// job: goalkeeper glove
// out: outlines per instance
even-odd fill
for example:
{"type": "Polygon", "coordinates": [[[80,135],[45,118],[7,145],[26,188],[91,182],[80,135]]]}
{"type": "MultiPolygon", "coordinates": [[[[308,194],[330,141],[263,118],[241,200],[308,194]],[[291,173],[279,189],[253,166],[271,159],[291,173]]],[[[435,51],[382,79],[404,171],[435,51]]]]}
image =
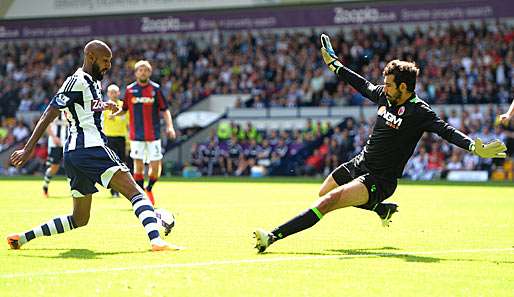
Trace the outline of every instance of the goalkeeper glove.
{"type": "Polygon", "coordinates": [[[477,138],[471,146],[471,151],[476,155],[482,158],[506,158],[506,154],[505,152],[507,148],[504,143],[499,140],[494,140],[484,145],[480,138],[477,138]]]}
{"type": "Polygon", "coordinates": [[[322,34],[321,37],[321,53],[324,61],[327,65],[331,71],[336,72],[338,68],[342,67],[343,66],[336,55],[334,50],[333,49],[329,38],[327,34],[322,34]]]}

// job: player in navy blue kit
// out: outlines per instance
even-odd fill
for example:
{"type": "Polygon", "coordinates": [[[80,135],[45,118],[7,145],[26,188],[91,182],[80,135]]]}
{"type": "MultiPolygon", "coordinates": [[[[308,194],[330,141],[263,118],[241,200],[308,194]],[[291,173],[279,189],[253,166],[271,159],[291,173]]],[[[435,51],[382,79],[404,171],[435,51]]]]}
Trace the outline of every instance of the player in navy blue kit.
{"type": "Polygon", "coordinates": [[[395,192],[397,179],[401,177],[406,163],[413,153],[418,142],[424,132],[434,132],[449,142],[482,158],[505,158],[505,145],[497,139],[484,145],[480,139],[473,140],[439,118],[427,103],[418,98],[414,91],[417,76],[419,71],[415,64],[407,61],[394,60],[388,63],[383,72],[384,85],[376,86],[343,65],[338,59],[327,35],[323,34],[321,38],[321,53],[326,64],[339,78],[348,83],[363,95],[378,105],[376,123],[362,152],[351,160],[339,166],[325,180],[320,191],[320,198],[309,209],[270,232],[258,228],[254,233],[257,241],[256,247],[261,254],[273,243],[286,237],[311,227],[319,221],[326,214],[336,209],[353,206],[377,212],[387,224],[390,216],[396,209],[396,205],[381,203],[395,192]]]}
{"type": "Polygon", "coordinates": [[[51,102],[41,117],[27,143],[23,149],[15,151],[11,156],[10,160],[13,165],[20,167],[28,160],[37,142],[49,125],[61,112],[65,110],[69,127],[69,131],[64,148],[64,166],[70,185],[73,202],[73,213],[56,217],[28,231],[7,236],[7,242],[12,249],[18,249],[29,241],[41,236],[49,236],[61,233],[87,225],[90,215],[92,195],[98,191],[95,186],[96,182],[107,188],[112,188],[126,197],[131,201],[135,213],[141,222],[150,240],[152,251],[174,250],[179,248],[165,242],[159,235],[157,220],[153,206],[135,182],[125,164],[121,162],[115,153],[106,146],[106,137],[102,131],[103,123],[102,110],[118,111],[118,106],[113,101],[103,101],[101,92],[100,81],[111,66],[112,51],[103,41],[95,40],[88,43],[84,49],[84,64],[74,74],[68,77],[51,102]]]}

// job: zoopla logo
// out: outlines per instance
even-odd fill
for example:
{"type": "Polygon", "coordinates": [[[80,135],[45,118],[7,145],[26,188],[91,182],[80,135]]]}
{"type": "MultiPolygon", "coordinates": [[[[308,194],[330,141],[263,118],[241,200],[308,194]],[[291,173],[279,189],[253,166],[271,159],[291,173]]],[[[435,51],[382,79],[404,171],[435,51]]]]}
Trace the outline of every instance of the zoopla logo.
{"type": "Polygon", "coordinates": [[[378,9],[372,8],[367,7],[362,9],[346,9],[339,7],[335,7],[335,12],[334,23],[357,23],[372,22],[378,20],[380,14],[378,9]]]}
{"type": "Polygon", "coordinates": [[[387,21],[395,21],[397,18],[395,11],[385,12],[380,12],[380,9],[367,7],[360,9],[345,9],[341,7],[335,7],[334,10],[335,15],[334,18],[334,24],[348,24],[357,23],[359,24],[368,22],[369,23],[387,21]]]}

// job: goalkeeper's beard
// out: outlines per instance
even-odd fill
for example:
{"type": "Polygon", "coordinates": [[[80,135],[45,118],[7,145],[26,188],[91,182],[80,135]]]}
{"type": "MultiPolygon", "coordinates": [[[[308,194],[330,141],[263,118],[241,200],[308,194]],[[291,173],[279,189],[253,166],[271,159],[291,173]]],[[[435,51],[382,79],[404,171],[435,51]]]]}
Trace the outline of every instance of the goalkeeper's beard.
{"type": "Polygon", "coordinates": [[[399,90],[396,94],[397,95],[392,96],[388,95],[387,96],[388,101],[392,104],[396,104],[400,99],[402,94],[401,93],[399,90]]]}
{"type": "Polygon", "coordinates": [[[391,96],[386,94],[387,101],[389,101],[389,103],[396,105],[400,100],[402,97],[402,91],[396,89],[396,94],[391,96]]]}

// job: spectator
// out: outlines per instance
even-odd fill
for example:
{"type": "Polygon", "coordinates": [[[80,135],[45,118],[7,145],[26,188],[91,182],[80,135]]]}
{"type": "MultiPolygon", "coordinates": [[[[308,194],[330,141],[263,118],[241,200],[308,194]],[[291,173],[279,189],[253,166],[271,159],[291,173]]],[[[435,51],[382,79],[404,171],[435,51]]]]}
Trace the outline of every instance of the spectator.
{"type": "Polygon", "coordinates": [[[29,136],[30,132],[29,130],[24,124],[21,120],[18,120],[15,127],[13,128],[12,133],[14,137],[16,142],[19,142],[29,136]]]}
{"type": "Polygon", "coordinates": [[[451,156],[450,160],[446,165],[446,170],[450,171],[451,170],[462,170],[463,168],[463,166],[460,155],[457,150],[454,150],[454,151],[451,156]]]}
{"type": "Polygon", "coordinates": [[[310,176],[314,175],[321,170],[323,163],[324,157],[321,153],[319,149],[315,149],[312,155],[310,156],[306,159],[305,164],[304,171],[305,175],[310,176]]]}
{"type": "Polygon", "coordinates": [[[418,152],[413,158],[409,160],[405,170],[405,175],[409,177],[413,180],[426,180],[431,178],[430,174],[428,174],[428,154],[423,146],[419,146],[418,152]]]}
{"type": "Polygon", "coordinates": [[[434,142],[431,147],[431,151],[428,155],[428,159],[427,172],[429,173],[428,178],[429,179],[439,178],[444,168],[444,155],[440,150],[440,146],[438,142],[434,142]]]}

